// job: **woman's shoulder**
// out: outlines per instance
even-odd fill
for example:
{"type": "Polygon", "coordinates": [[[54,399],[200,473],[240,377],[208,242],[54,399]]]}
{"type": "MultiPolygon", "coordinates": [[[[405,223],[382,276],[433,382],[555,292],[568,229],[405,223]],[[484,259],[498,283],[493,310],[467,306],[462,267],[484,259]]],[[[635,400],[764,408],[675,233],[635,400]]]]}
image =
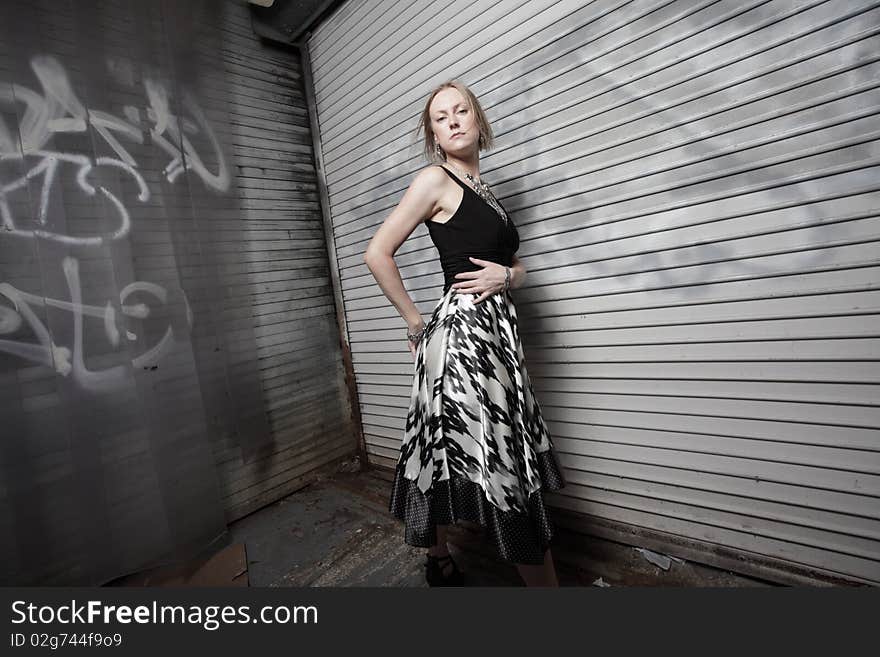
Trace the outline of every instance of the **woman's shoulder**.
{"type": "Polygon", "coordinates": [[[415,178],[418,179],[424,179],[430,182],[437,182],[446,179],[448,176],[443,167],[438,164],[428,164],[417,172],[415,178]]]}
{"type": "Polygon", "coordinates": [[[440,165],[432,164],[424,167],[417,172],[413,178],[409,186],[417,192],[424,192],[432,195],[439,194],[439,191],[448,180],[448,176],[440,165]]]}

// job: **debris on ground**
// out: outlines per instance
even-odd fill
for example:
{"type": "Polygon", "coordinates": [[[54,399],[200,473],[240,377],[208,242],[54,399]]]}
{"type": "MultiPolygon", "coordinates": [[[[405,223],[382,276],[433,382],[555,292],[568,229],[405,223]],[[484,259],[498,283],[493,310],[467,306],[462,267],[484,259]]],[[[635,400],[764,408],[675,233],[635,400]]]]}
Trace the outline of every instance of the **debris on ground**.
{"type": "Polygon", "coordinates": [[[341,462],[337,466],[336,471],[340,473],[354,473],[362,470],[360,459],[357,455],[352,458],[341,462]]]}
{"type": "Polygon", "coordinates": [[[595,580],[592,584],[592,586],[603,587],[610,587],[611,585],[603,580],[604,579],[600,576],[599,578],[595,580]]]}
{"type": "Polygon", "coordinates": [[[646,560],[664,570],[669,570],[672,560],[682,564],[684,562],[680,559],[662,554],[643,548],[634,548],[635,551],[641,553],[646,560]]]}

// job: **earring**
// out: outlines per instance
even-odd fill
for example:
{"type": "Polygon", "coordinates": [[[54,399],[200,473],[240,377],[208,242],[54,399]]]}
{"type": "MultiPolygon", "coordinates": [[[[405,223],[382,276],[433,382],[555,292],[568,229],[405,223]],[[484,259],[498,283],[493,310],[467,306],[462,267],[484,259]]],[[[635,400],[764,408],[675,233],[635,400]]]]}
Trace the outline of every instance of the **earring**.
{"type": "Polygon", "coordinates": [[[443,159],[443,153],[439,145],[439,142],[435,141],[435,154],[438,159],[443,159]]]}

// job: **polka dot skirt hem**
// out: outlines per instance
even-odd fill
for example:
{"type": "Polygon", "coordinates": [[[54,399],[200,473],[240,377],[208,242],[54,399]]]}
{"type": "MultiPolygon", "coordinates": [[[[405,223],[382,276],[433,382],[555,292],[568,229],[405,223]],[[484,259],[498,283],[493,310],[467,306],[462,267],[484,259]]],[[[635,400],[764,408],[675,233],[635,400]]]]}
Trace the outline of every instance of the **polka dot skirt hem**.
{"type": "Polygon", "coordinates": [[[542,486],[530,494],[525,512],[503,511],[490,502],[479,484],[454,473],[451,478],[435,482],[431,490],[424,495],[413,480],[406,478],[401,463],[396,470],[388,510],[405,524],[405,543],[418,547],[429,547],[437,542],[436,525],[454,524],[458,520],[464,520],[484,526],[501,560],[513,563],[539,565],[543,563],[544,554],[554,536],[554,528],[548,516],[542,492],[563,489],[565,482],[552,449],[537,454],[542,486]]]}

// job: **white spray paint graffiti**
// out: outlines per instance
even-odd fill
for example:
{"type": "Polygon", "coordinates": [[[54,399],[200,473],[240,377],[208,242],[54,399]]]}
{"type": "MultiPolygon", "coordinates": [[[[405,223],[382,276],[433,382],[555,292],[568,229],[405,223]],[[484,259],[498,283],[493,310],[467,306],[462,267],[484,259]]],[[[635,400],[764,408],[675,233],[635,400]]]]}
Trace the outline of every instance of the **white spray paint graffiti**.
{"type": "MultiPolygon", "coordinates": [[[[145,79],[143,84],[146,106],[124,105],[122,117],[85,106],[78,97],[63,66],[51,56],[38,56],[31,59],[31,67],[42,88],[42,95],[21,84],[0,83],[0,112],[19,114],[17,136],[0,113],[0,167],[14,167],[16,174],[6,181],[0,176],[0,239],[41,239],[69,247],[88,248],[127,238],[132,227],[129,211],[118,196],[97,181],[101,168],[116,169],[136,183],[138,202],[150,200],[150,190],[139,170],[139,164],[124,143],[155,145],[170,158],[161,173],[173,185],[183,173],[192,172],[211,190],[227,192],[232,179],[218,140],[201,108],[185,90],[180,103],[185,116],[174,115],[167,87],[157,80],[145,79]],[[92,197],[99,194],[109,202],[114,214],[112,227],[99,234],[67,234],[52,225],[52,191],[62,176],[72,175],[80,192],[92,197]],[[107,146],[114,155],[95,156],[53,149],[49,144],[56,135],[87,134],[91,128],[93,136],[107,146]],[[34,215],[28,222],[15,215],[15,194],[29,202],[28,190],[38,180],[40,192],[34,215]],[[216,171],[210,170],[192,142],[196,135],[209,146],[216,171]]],[[[126,303],[136,294],[151,296],[165,306],[169,292],[162,286],[141,280],[129,284],[120,291],[120,316],[110,300],[103,306],[84,304],[78,259],[66,255],[61,263],[70,295],[69,301],[47,298],[20,290],[7,282],[0,283],[0,300],[10,303],[12,308],[0,303],[0,335],[11,336],[28,327],[34,336],[28,341],[0,338],[0,352],[48,366],[92,393],[115,390],[129,375],[128,364],[92,371],[86,367],[83,347],[84,317],[98,318],[103,324],[104,333],[111,347],[120,347],[122,324],[127,342],[141,343],[137,335],[124,326],[126,318],[146,320],[151,310],[145,303],[126,303]],[[32,308],[61,308],[73,315],[73,346],[56,345],[49,330],[32,308]]],[[[170,324],[160,339],[130,360],[134,368],[151,368],[172,348],[176,336],[170,324]]],[[[187,328],[192,327],[193,315],[182,289],[187,328]]],[[[117,75],[123,62],[107,61],[111,74],[117,75]]]]}
{"type": "MultiPolygon", "coordinates": [[[[12,303],[12,308],[0,305],[0,336],[15,333],[26,323],[37,339],[37,344],[0,339],[0,351],[51,367],[62,376],[69,376],[84,388],[93,392],[112,390],[125,382],[129,368],[121,365],[98,371],[91,371],[85,366],[83,344],[83,317],[92,317],[102,320],[106,337],[114,348],[120,344],[120,334],[117,324],[117,312],[111,302],[101,306],[83,304],[79,264],[74,257],[63,258],[62,267],[70,293],[70,301],[47,298],[21,291],[7,283],[0,283],[0,296],[12,303]],[[74,335],[72,349],[54,342],[47,327],[34,312],[32,307],[50,307],[72,312],[74,323],[74,335]]],[[[164,305],[168,300],[168,291],[155,283],[137,281],[125,286],[120,293],[120,305],[123,316],[146,320],[150,315],[150,307],[144,303],[127,304],[128,299],[136,293],[149,294],[164,305]]],[[[159,341],[131,360],[135,368],[152,367],[172,348],[175,337],[173,327],[168,326],[159,341]]],[[[192,327],[192,313],[185,295],[181,289],[188,327],[192,327]]],[[[137,343],[139,336],[126,329],[126,340],[137,343]]]]}
{"type": "MultiPolygon", "coordinates": [[[[61,64],[52,57],[34,57],[30,63],[43,89],[43,96],[26,87],[16,84],[0,84],[0,108],[15,111],[20,103],[24,109],[18,128],[20,148],[0,115],[0,162],[26,162],[37,159],[24,175],[10,181],[0,181],[0,217],[6,236],[49,239],[73,246],[90,246],[125,237],[130,229],[129,215],[122,202],[109,190],[102,186],[97,188],[114,206],[119,216],[119,228],[109,234],[92,236],[74,236],[54,232],[48,226],[50,193],[61,165],[67,163],[79,166],[76,179],[83,193],[93,195],[97,192],[88,180],[89,174],[99,166],[116,167],[131,176],[139,187],[139,201],[144,202],[150,198],[149,189],[137,169],[137,161],[116,136],[144,144],[144,130],[141,126],[140,109],[127,105],[123,112],[129,120],[98,110],[85,107],[77,97],[61,64]],[[55,134],[85,133],[90,126],[116,154],[117,158],[102,156],[93,161],[86,155],[53,151],[45,147],[55,134]],[[27,188],[28,182],[42,175],[43,179],[35,228],[21,228],[11,209],[10,194],[27,188]]],[[[162,173],[173,184],[185,171],[192,171],[210,188],[223,193],[229,189],[231,177],[218,140],[201,109],[188,93],[184,92],[182,104],[190,116],[178,117],[171,112],[169,96],[165,85],[147,78],[144,83],[147,106],[144,112],[151,125],[147,128],[151,141],[171,158],[162,173]],[[188,136],[202,134],[210,142],[217,165],[216,173],[209,170],[188,136]]]]}
{"type": "Polygon", "coordinates": [[[24,237],[32,238],[38,237],[74,246],[97,246],[108,240],[115,240],[127,236],[130,230],[130,219],[128,211],[120,199],[102,185],[97,188],[112,204],[118,215],[119,225],[115,231],[107,235],[91,236],[74,236],[61,234],[44,228],[34,228],[26,231],[18,228],[8,201],[8,194],[25,187],[30,179],[43,175],[43,180],[36,221],[39,226],[47,226],[49,218],[49,202],[51,187],[55,179],[57,170],[61,163],[71,163],[79,166],[76,179],[81,190],[92,197],[97,191],[88,181],[89,175],[95,168],[103,166],[115,167],[124,171],[134,179],[139,189],[138,199],[143,202],[149,199],[149,190],[143,178],[133,167],[122,161],[106,157],[98,157],[94,163],[87,156],[46,151],[37,151],[36,155],[43,157],[26,175],[0,188],[0,218],[4,231],[3,236],[24,237]]]}

